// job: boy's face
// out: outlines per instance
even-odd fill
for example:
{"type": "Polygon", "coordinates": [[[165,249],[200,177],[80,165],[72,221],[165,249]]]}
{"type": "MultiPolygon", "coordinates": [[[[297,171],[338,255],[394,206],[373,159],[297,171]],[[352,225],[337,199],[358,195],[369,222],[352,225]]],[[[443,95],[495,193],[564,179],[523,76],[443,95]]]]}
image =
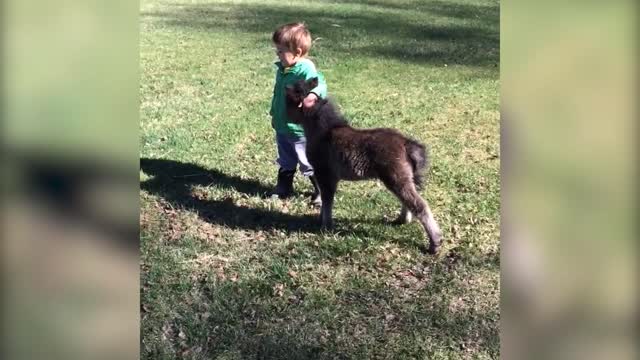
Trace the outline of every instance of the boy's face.
{"type": "Polygon", "coordinates": [[[285,46],[280,45],[276,45],[276,53],[279,59],[284,67],[289,67],[295,64],[301,57],[302,50],[296,49],[295,53],[289,49],[285,46]]]}

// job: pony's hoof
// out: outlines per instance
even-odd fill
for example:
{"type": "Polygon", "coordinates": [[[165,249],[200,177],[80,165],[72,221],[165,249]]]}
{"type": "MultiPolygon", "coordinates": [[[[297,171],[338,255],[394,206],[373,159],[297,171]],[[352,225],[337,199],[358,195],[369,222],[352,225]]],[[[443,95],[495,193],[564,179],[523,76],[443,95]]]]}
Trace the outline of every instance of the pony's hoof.
{"type": "Polygon", "coordinates": [[[439,252],[441,245],[440,243],[429,242],[428,247],[427,244],[426,244],[419,246],[420,251],[425,254],[435,255],[439,252]]]}
{"type": "Polygon", "coordinates": [[[440,245],[435,245],[432,244],[428,247],[427,252],[432,255],[433,255],[437,254],[440,248],[440,245]]]}
{"type": "Polygon", "coordinates": [[[407,219],[406,217],[398,217],[390,222],[390,224],[396,226],[403,225],[407,224],[411,222],[411,219],[407,219]]]}
{"type": "Polygon", "coordinates": [[[327,224],[322,224],[320,228],[322,232],[323,231],[332,231],[334,229],[334,225],[333,223],[329,223],[327,224]]]}

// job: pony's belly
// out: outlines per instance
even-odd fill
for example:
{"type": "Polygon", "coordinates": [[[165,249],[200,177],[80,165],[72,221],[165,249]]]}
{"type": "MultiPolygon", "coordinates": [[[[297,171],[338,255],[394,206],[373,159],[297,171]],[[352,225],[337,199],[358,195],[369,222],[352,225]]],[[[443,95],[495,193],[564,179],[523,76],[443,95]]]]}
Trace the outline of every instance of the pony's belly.
{"type": "Polygon", "coordinates": [[[369,179],[377,177],[368,167],[364,166],[359,166],[358,164],[354,164],[346,162],[339,162],[338,167],[336,172],[338,173],[340,179],[353,181],[369,179]]]}
{"type": "Polygon", "coordinates": [[[350,149],[346,149],[340,146],[333,144],[324,148],[315,145],[314,150],[307,154],[312,166],[321,169],[326,169],[339,179],[353,181],[377,178],[377,173],[372,170],[372,161],[365,156],[361,151],[350,149]]]}

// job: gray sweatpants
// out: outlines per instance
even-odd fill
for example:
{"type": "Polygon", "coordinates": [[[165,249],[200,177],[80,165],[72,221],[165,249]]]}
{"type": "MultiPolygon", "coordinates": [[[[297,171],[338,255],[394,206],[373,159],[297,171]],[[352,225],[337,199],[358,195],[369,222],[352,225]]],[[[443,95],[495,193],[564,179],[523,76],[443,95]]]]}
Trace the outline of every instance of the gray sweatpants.
{"type": "Polygon", "coordinates": [[[304,137],[299,138],[288,135],[276,133],[276,140],[278,151],[278,157],[277,162],[283,169],[291,171],[296,169],[296,167],[299,163],[300,172],[305,176],[309,176],[313,175],[313,168],[309,163],[306,154],[306,138],[304,137]]]}

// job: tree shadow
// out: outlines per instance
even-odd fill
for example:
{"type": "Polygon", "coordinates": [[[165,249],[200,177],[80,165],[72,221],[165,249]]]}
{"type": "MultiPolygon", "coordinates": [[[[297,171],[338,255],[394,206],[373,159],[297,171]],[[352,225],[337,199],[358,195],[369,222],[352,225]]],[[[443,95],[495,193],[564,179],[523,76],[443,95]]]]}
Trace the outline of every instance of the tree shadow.
{"type": "MultiPolygon", "coordinates": [[[[496,356],[499,347],[498,316],[496,308],[479,309],[475,307],[451,310],[450,306],[453,296],[438,290],[426,293],[403,288],[370,283],[361,283],[358,287],[346,289],[335,296],[322,298],[324,306],[304,304],[319,295],[292,283],[286,293],[295,298],[294,302],[273,298],[271,284],[262,279],[242,279],[232,283],[217,284],[204,280],[195,286],[207,301],[192,304],[193,310],[176,320],[175,326],[182,328],[190,328],[195,333],[206,334],[206,345],[198,338],[186,340],[188,347],[202,346],[203,354],[210,358],[216,358],[232,353],[248,359],[326,359],[377,358],[388,351],[383,346],[370,348],[372,339],[382,345],[387,338],[407,337],[412,338],[418,333],[427,338],[439,348],[472,344],[476,351],[484,351],[496,356]],[[332,318],[341,320],[327,325],[304,319],[322,319],[326,311],[331,311],[332,318]],[[206,322],[196,321],[194,317],[206,312],[211,315],[206,322]]],[[[423,358],[431,350],[416,346],[406,356],[423,358]]],[[[448,277],[456,277],[445,273],[443,281],[448,277]]]]}
{"type": "Polygon", "coordinates": [[[495,24],[499,23],[499,16],[500,12],[499,1],[496,1],[492,4],[470,4],[456,3],[449,1],[440,1],[436,0],[424,1],[416,1],[396,0],[392,2],[388,1],[374,0],[366,0],[366,2],[349,0],[340,0],[333,3],[342,4],[348,3],[355,4],[364,4],[368,6],[383,9],[418,12],[460,19],[475,19],[490,24],[495,24]]]}
{"type": "Polygon", "coordinates": [[[346,57],[353,55],[397,59],[402,61],[435,64],[456,64],[489,67],[497,67],[499,60],[499,5],[456,4],[445,2],[429,2],[425,5],[373,3],[364,3],[362,11],[346,13],[339,8],[330,5],[320,8],[310,8],[299,5],[268,6],[253,4],[169,4],[169,10],[142,11],[142,16],[167,25],[217,32],[238,31],[261,35],[255,44],[268,47],[272,31],[280,24],[295,21],[304,21],[317,39],[316,52],[327,51],[332,55],[346,57]],[[375,10],[381,6],[411,11],[416,7],[426,16],[423,21],[410,20],[375,10]],[[448,18],[449,22],[435,21],[448,18]]]}

